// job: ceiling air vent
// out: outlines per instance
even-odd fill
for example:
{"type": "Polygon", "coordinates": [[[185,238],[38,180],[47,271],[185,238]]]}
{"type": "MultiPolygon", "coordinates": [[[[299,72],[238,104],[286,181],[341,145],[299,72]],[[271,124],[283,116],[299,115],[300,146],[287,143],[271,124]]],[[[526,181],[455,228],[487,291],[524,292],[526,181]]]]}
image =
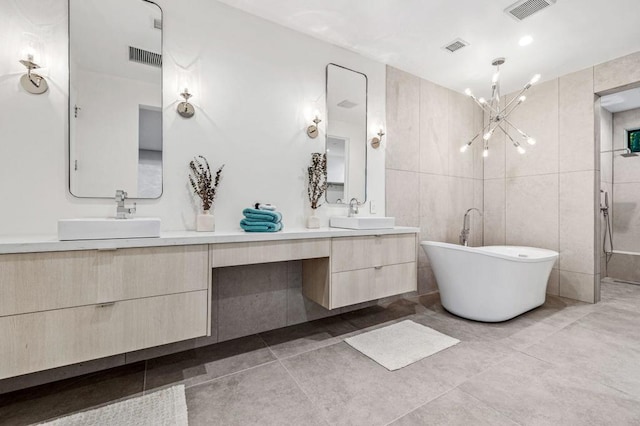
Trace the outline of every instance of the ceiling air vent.
{"type": "Polygon", "coordinates": [[[157,67],[162,67],[162,55],[157,53],[152,52],[129,46],[129,59],[130,61],[152,66],[157,67]]]}
{"type": "Polygon", "coordinates": [[[469,45],[469,43],[468,43],[463,40],[459,38],[458,38],[442,48],[445,49],[451,53],[455,52],[469,45]]]}
{"type": "Polygon", "coordinates": [[[523,20],[540,11],[556,3],[556,0],[522,0],[513,4],[505,9],[505,13],[519,21],[523,20]]]}

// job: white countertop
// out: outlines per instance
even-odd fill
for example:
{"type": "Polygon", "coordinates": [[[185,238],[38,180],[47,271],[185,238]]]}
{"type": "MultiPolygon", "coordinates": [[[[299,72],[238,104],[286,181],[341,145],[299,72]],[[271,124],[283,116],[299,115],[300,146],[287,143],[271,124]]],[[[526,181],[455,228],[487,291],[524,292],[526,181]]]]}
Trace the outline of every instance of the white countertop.
{"type": "Polygon", "coordinates": [[[59,241],[56,236],[30,236],[0,237],[0,254],[86,250],[105,250],[121,248],[151,247],[227,243],[262,241],[277,241],[303,239],[396,234],[418,233],[420,228],[408,227],[396,227],[389,229],[356,230],[326,227],[318,229],[287,229],[273,233],[249,233],[241,230],[233,231],[207,232],[183,231],[163,232],[159,238],[144,238],[122,239],[59,241]]]}

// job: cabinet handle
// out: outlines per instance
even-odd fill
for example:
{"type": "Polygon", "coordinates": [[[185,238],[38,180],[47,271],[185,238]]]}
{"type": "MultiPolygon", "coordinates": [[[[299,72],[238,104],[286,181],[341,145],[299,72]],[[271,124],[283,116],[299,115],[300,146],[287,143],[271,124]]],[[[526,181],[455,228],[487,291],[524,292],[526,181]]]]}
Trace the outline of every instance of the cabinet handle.
{"type": "Polygon", "coordinates": [[[383,266],[375,266],[374,269],[379,270],[383,268],[383,266]]]}
{"type": "Polygon", "coordinates": [[[103,308],[107,307],[114,306],[116,302],[105,302],[107,303],[102,303],[97,305],[98,308],[103,308]]]}

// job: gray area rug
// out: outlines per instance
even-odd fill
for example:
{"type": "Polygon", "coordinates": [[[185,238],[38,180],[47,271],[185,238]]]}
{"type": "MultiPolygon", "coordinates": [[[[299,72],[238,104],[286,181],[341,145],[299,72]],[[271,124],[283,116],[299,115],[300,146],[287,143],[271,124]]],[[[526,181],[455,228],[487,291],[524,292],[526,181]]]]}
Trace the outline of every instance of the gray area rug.
{"type": "Polygon", "coordinates": [[[180,385],[142,396],[133,398],[88,411],[78,413],[42,424],[44,426],[155,426],[188,426],[188,420],[184,386],[180,385]]]}
{"type": "Polygon", "coordinates": [[[346,343],[389,370],[397,370],[459,343],[460,341],[430,328],[410,320],[406,320],[401,322],[345,339],[346,343]]]}

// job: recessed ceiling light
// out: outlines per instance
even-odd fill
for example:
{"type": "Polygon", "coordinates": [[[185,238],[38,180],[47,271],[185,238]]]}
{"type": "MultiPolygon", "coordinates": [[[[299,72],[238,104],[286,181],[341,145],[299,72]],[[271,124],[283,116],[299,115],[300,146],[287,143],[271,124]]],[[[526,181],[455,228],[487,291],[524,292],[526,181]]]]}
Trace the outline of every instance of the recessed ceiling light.
{"type": "Polygon", "coordinates": [[[529,35],[522,37],[519,41],[519,45],[522,46],[526,46],[532,43],[533,42],[533,38],[530,36],[529,35]]]}

